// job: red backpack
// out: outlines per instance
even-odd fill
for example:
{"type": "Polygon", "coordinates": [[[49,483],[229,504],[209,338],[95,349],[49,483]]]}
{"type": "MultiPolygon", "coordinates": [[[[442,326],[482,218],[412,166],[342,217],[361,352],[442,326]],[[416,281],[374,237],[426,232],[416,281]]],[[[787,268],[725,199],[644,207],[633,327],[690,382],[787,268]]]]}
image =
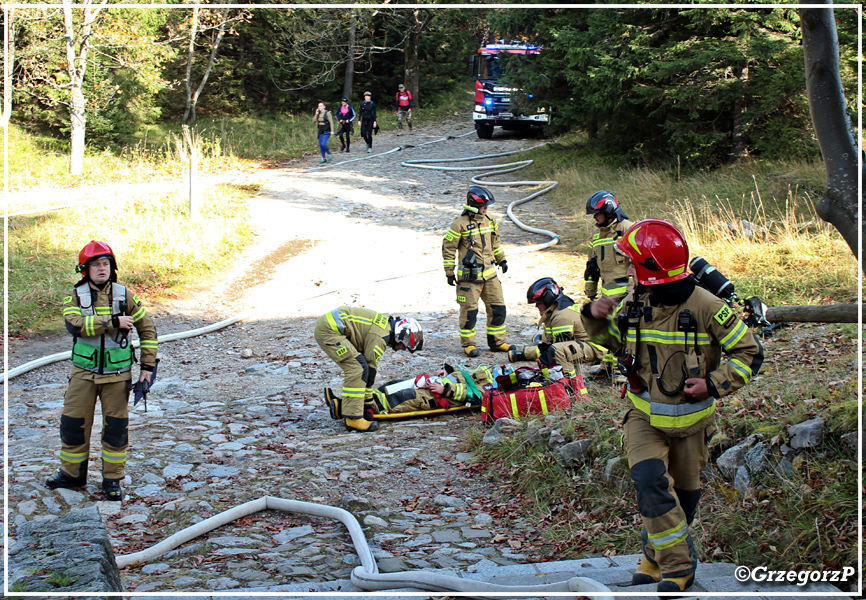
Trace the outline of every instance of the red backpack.
{"type": "Polygon", "coordinates": [[[588,391],[582,376],[570,377],[563,377],[555,381],[550,379],[548,369],[538,369],[530,367],[520,367],[515,372],[495,378],[499,387],[485,390],[481,406],[482,422],[491,424],[501,417],[515,418],[532,414],[543,414],[572,407],[574,403],[581,402],[588,399],[588,391]]]}

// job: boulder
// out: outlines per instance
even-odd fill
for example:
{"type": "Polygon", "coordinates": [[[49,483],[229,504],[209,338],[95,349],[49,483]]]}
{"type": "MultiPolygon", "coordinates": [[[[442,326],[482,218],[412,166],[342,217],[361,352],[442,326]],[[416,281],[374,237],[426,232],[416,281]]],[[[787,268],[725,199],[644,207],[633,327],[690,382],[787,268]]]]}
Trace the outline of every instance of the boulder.
{"type": "Polygon", "coordinates": [[[819,418],[814,418],[788,427],[788,432],[791,436],[790,445],[794,448],[810,448],[818,446],[823,440],[825,429],[825,423],[823,419],[819,418]]]}
{"type": "Polygon", "coordinates": [[[567,468],[573,468],[578,467],[584,464],[586,460],[586,454],[592,442],[589,438],[579,440],[563,445],[555,456],[558,462],[563,466],[567,468]]]}

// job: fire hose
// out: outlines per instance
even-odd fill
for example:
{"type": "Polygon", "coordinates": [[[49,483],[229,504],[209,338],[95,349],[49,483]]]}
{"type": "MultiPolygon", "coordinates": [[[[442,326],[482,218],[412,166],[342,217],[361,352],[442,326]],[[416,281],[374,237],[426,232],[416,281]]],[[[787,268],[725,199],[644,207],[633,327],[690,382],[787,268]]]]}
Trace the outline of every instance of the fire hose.
{"type": "Polygon", "coordinates": [[[511,254],[518,254],[545,249],[557,244],[560,240],[560,236],[550,231],[532,227],[524,224],[514,214],[514,207],[519,206],[547,193],[558,185],[558,181],[487,181],[481,179],[516,171],[531,165],[534,161],[530,159],[509,163],[493,165],[461,167],[439,166],[433,166],[434,163],[448,163],[463,162],[502,157],[530,151],[546,145],[542,143],[528,148],[507,152],[450,159],[423,159],[400,162],[402,167],[451,171],[470,171],[485,170],[485,173],[471,178],[471,182],[488,186],[515,186],[526,185],[537,186],[542,185],[547,186],[540,190],[508,204],[506,211],[508,217],[519,228],[527,232],[550,236],[550,241],[534,245],[520,247],[509,252],[511,254]]]}
{"type": "Polygon", "coordinates": [[[340,521],[346,526],[361,563],[351,572],[351,583],[360,589],[370,591],[394,589],[407,587],[431,591],[472,593],[473,597],[485,598],[484,593],[495,593],[499,598],[504,592],[524,596],[528,594],[569,593],[582,595],[594,600],[606,597],[598,594],[610,593],[609,588],[591,578],[575,577],[555,583],[535,585],[498,585],[441,574],[431,571],[411,571],[392,573],[380,573],[372,552],[367,542],[360,524],[350,512],[340,508],[325,505],[266,496],[243,504],[207,519],[178,532],[165,540],[145,550],[133,554],[117,556],[116,563],[119,569],[147,562],[195,538],[221,526],[248,515],[264,510],[279,510],[285,512],[306,514],[340,521]]]}

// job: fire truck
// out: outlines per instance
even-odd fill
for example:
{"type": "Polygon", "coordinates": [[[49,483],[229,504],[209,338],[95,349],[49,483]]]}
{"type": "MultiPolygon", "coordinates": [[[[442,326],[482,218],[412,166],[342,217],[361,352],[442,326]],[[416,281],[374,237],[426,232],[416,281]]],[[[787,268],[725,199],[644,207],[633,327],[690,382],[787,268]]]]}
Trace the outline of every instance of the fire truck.
{"type": "MultiPolygon", "coordinates": [[[[492,137],[495,125],[507,130],[521,130],[538,129],[549,122],[549,112],[543,107],[536,108],[527,106],[522,107],[518,104],[523,94],[521,90],[501,84],[500,79],[505,73],[498,57],[503,54],[512,54],[528,56],[540,54],[543,49],[539,46],[521,42],[501,40],[499,42],[486,44],[478,49],[477,53],[470,58],[470,73],[475,77],[475,102],[473,118],[478,138],[487,139],[492,137]]],[[[531,98],[532,94],[526,94],[526,98],[531,98]]]]}

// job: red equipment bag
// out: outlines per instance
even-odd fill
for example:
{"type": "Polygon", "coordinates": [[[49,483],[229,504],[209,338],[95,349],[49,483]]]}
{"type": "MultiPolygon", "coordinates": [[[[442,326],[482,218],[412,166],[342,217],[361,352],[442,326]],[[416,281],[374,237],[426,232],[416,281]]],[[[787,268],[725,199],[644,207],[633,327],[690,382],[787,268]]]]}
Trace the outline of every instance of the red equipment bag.
{"type": "Polygon", "coordinates": [[[566,377],[553,381],[547,378],[547,369],[537,369],[529,367],[521,367],[513,373],[496,378],[498,387],[485,391],[481,403],[482,422],[491,424],[501,417],[515,418],[532,414],[547,414],[552,411],[570,408],[576,402],[580,402],[588,398],[588,391],[582,376],[566,377]]]}

